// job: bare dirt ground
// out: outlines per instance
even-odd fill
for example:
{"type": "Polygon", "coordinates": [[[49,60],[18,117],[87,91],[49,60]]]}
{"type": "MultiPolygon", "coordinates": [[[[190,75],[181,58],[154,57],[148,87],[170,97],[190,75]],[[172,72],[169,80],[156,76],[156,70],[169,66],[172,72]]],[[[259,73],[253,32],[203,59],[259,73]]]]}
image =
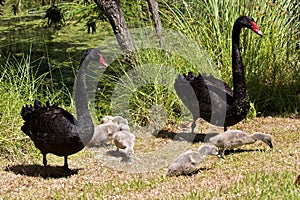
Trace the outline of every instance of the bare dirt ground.
{"type": "MultiPolygon", "coordinates": [[[[1,161],[0,180],[0,199],[100,199],[165,199],[200,198],[196,195],[202,194],[204,198],[226,199],[231,198],[246,199],[252,189],[236,191],[239,184],[245,184],[254,185],[256,191],[260,187],[259,178],[252,180],[252,175],[262,172],[264,174],[287,174],[293,178],[289,181],[293,182],[300,173],[300,118],[286,118],[266,117],[246,120],[230,128],[243,130],[249,133],[259,131],[273,135],[274,150],[260,142],[243,147],[239,150],[229,152],[224,159],[210,156],[199,166],[199,172],[191,176],[166,177],[168,164],[178,155],[187,149],[197,149],[201,144],[201,139],[205,134],[212,130],[207,123],[200,120],[197,125],[197,132],[202,133],[197,135],[195,143],[184,141],[188,134],[184,135],[189,128],[190,123],[183,123],[177,127],[172,127],[160,133],[159,138],[148,135],[144,137],[142,132],[137,133],[134,158],[132,163],[121,162],[122,153],[115,153],[115,148],[85,149],[81,152],[69,157],[69,167],[74,171],[70,173],[62,172],[63,158],[48,154],[48,165],[45,169],[42,165],[42,157],[37,150],[37,159],[26,155],[22,158],[1,161]]],[[[274,180],[274,189],[279,180],[274,180]]],[[[294,190],[300,194],[299,187],[294,190]]],[[[276,197],[284,199],[284,195],[276,197]]],[[[251,193],[252,197],[256,195],[251,193]]]]}

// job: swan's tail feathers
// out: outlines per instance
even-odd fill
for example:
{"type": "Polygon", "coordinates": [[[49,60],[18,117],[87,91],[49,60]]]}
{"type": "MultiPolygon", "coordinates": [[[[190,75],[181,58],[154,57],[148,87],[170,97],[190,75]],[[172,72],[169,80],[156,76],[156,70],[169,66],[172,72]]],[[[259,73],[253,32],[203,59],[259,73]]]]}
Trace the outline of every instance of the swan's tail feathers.
{"type": "Polygon", "coordinates": [[[178,75],[177,79],[181,78],[181,80],[186,82],[187,80],[189,82],[194,80],[195,79],[195,75],[191,72],[188,72],[187,76],[186,74],[180,75],[178,75]]]}
{"type": "Polygon", "coordinates": [[[36,100],[34,102],[34,108],[37,108],[35,109],[40,108],[42,107],[42,106],[40,101],[36,100]]]}
{"type": "Polygon", "coordinates": [[[55,102],[52,106],[49,101],[47,101],[45,107],[46,108],[57,108],[58,106],[57,102],[56,104],[55,102]]]}
{"type": "Polygon", "coordinates": [[[175,81],[174,86],[176,93],[179,98],[188,109],[192,112],[194,120],[195,118],[196,120],[199,116],[199,103],[194,89],[196,78],[192,72],[187,73],[189,74],[178,75],[178,76],[175,81]]]}
{"type": "Polygon", "coordinates": [[[178,75],[178,76],[175,81],[174,86],[174,87],[176,91],[176,92],[184,90],[186,87],[190,87],[190,85],[185,74],[181,75],[178,75]]]}
{"type": "Polygon", "coordinates": [[[178,87],[183,85],[188,86],[190,86],[190,82],[193,81],[194,81],[195,77],[193,73],[192,72],[188,72],[187,76],[186,74],[181,75],[179,74],[176,79],[175,82],[175,88],[176,86],[178,87]]]}
{"type": "Polygon", "coordinates": [[[47,101],[46,104],[45,108],[50,108],[51,106],[49,101],[47,101]]]}
{"type": "Polygon", "coordinates": [[[187,80],[187,81],[191,81],[195,79],[195,75],[191,72],[188,72],[188,73],[187,77],[184,73],[184,75],[187,80]]]}
{"type": "MultiPolygon", "coordinates": [[[[33,104],[34,105],[27,105],[26,103],[26,105],[22,107],[21,111],[21,115],[22,117],[25,121],[29,120],[31,115],[32,115],[32,113],[36,112],[36,110],[43,108],[43,107],[40,101],[36,100],[35,100],[33,104]]],[[[47,108],[48,104],[46,104],[45,108],[47,108]]]]}
{"type": "Polygon", "coordinates": [[[42,108],[41,102],[37,100],[35,100],[33,105],[27,105],[23,106],[21,110],[21,114],[22,118],[26,121],[30,119],[30,117],[34,111],[35,112],[38,109],[42,108]]]}
{"type": "Polygon", "coordinates": [[[21,115],[22,117],[25,121],[29,119],[31,114],[35,111],[35,108],[31,105],[28,106],[28,105],[24,106],[23,106],[21,110],[21,115]]]}

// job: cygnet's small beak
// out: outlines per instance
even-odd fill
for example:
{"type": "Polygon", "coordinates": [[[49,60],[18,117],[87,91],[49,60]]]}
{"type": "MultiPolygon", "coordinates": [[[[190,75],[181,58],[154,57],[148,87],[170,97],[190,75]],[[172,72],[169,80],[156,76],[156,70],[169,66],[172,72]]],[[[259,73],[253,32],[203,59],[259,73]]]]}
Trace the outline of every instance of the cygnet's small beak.
{"type": "Polygon", "coordinates": [[[269,144],[270,149],[271,148],[273,148],[273,145],[271,141],[269,144]]]}

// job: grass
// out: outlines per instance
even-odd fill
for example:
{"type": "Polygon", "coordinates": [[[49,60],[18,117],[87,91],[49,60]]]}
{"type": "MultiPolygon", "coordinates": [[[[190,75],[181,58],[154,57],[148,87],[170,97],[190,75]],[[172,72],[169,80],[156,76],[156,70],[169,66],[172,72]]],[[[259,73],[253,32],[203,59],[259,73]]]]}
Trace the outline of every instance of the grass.
{"type": "MultiPolygon", "coordinates": [[[[128,166],[107,156],[101,159],[97,157],[98,153],[87,148],[77,154],[70,156],[69,165],[78,172],[73,175],[62,173],[63,158],[52,155],[47,156],[49,165],[45,170],[42,165],[42,156],[31,141],[20,129],[22,122],[20,110],[24,104],[32,103],[34,99],[55,102],[69,111],[73,110],[71,96],[74,79],[82,50],[97,45],[104,39],[113,36],[108,22],[102,22],[98,24],[102,31],[100,40],[98,35],[87,35],[84,25],[75,19],[76,12],[69,12],[67,16],[73,19],[67,26],[53,32],[43,28],[42,16],[33,16],[3,17],[2,23],[9,26],[0,26],[4,36],[1,40],[1,54],[9,57],[1,57],[0,88],[0,127],[0,175],[0,199],[191,199],[299,199],[300,187],[293,184],[299,172],[299,146],[300,123],[297,117],[299,112],[299,51],[297,47],[299,36],[299,23],[295,20],[300,14],[289,15],[292,3],[288,1],[273,2],[260,0],[252,4],[248,0],[232,2],[239,6],[232,6],[229,1],[203,1],[159,1],[162,19],[166,32],[167,47],[158,50],[155,35],[138,35],[145,25],[151,25],[150,18],[143,15],[145,3],[137,4],[129,9],[130,1],[121,1],[130,28],[138,28],[134,34],[135,40],[142,41],[140,51],[135,53],[136,63],[126,63],[120,59],[116,59],[100,78],[98,86],[100,89],[96,95],[95,111],[98,118],[107,114],[121,114],[127,117],[137,137],[135,147],[136,157],[142,160],[128,166]],[[240,129],[250,133],[260,131],[272,134],[275,148],[271,150],[262,143],[257,143],[229,153],[224,160],[209,156],[201,165],[199,173],[189,177],[166,177],[167,164],[183,150],[173,140],[151,136],[153,126],[156,132],[163,127],[169,127],[169,132],[180,132],[184,125],[190,126],[191,116],[179,102],[172,88],[172,80],[179,73],[203,71],[214,74],[231,84],[231,51],[230,43],[232,23],[239,14],[253,15],[265,36],[261,38],[245,30],[241,39],[243,60],[246,67],[247,84],[252,102],[249,118],[229,129],[240,129]],[[281,117],[252,118],[262,112],[264,116],[276,113],[281,117]],[[134,166],[143,168],[145,172],[130,173],[135,170],[134,166]],[[16,51],[14,56],[7,54],[12,48],[16,51]],[[135,11],[140,11],[140,17],[136,18],[135,11]],[[286,112],[290,117],[284,118],[286,112]],[[141,166],[141,162],[148,163],[141,166]],[[49,178],[42,178],[49,174],[49,178]]],[[[211,129],[206,122],[199,120],[198,125],[198,132],[207,132],[211,129]]],[[[186,148],[197,149],[200,143],[192,144],[188,143],[186,148]]],[[[110,52],[109,45],[105,45],[103,51],[110,52]]],[[[64,3],[64,9],[68,8],[64,3]]]]}
{"type": "MultiPolygon", "coordinates": [[[[261,113],[265,115],[286,113],[291,114],[299,112],[299,73],[300,67],[298,59],[299,52],[297,48],[299,33],[298,13],[295,5],[289,0],[273,3],[267,0],[261,0],[255,3],[248,1],[238,1],[234,2],[222,1],[197,2],[193,1],[176,1],[172,3],[165,1],[160,1],[161,17],[165,30],[172,30],[183,33],[184,37],[167,35],[167,44],[171,43],[170,54],[166,57],[166,52],[158,50],[158,46],[150,45],[149,49],[145,49],[136,53],[137,61],[130,66],[122,62],[111,65],[112,70],[100,82],[99,99],[96,106],[98,118],[111,113],[111,92],[119,78],[123,76],[128,70],[148,64],[171,66],[179,73],[185,73],[189,71],[211,73],[220,78],[230,85],[232,84],[231,67],[231,31],[234,20],[240,15],[244,14],[253,16],[264,34],[262,38],[249,31],[243,31],[241,39],[243,61],[246,69],[246,78],[251,100],[256,113],[261,113]],[[204,66],[209,62],[213,70],[208,70],[204,66]],[[190,43],[202,47],[201,51],[194,48],[190,43]],[[232,3],[239,6],[231,6],[232,3]]],[[[107,22],[99,22],[97,27],[101,30],[101,39],[96,35],[86,34],[86,28],[82,20],[87,15],[95,16],[94,6],[90,4],[86,7],[82,5],[64,3],[60,6],[66,14],[66,27],[53,31],[43,28],[45,22],[39,15],[30,17],[37,20],[29,21],[24,17],[13,17],[9,19],[4,18],[4,24],[14,27],[23,32],[24,37],[16,35],[7,28],[2,28],[7,41],[14,43],[14,37],[21,37],[21,44],[16,46],[16,56],[25,51],[27,55],[31,53],[27,49],[28,41],[34,43],[34,53],[30,56],[36,60],[43,58],[43,65],[56,69],[54,82],[63,82],[71,91],[73,80],[65,77],[74,77],[78,63],[79,55],[83,48],[94,47],[104,39],[112,36],[111,28],[107,22]],[[24,31],[24,26],[30,31],[24,31]]],[[[133,4],[125,0],[122,4],[129,29],[152,26],[150,17],[143,17],[142,13],[146,13],[145,3],[133,4]],[[140,15],[136,16],[136,10],[140,15]]],[[[181,113],[174,113],[171,109],[166,112],[175,114],[168,114],[172,122],[176,121],[176,115],[181,113]]],[[[143,37],[143,42],[150,40],[153,44],[157,43],[153,34],[147,38],[143,37]]],[[[177,101],[173,94],[167,102],[177,101]]],[[[143,124],[144,117],[134,119],[143,124]]],[[[110,50],[108,45],[103,47],[104,52],[110,50]]],[[[151,102],[144,106],[152,107],[151,102]]],[[[140,116],[139,111],[133,115],[140,116]]],[[[149,93],[145,93],[145,97],[149,96],[149,93]]],[[[156,96],[160,96],[159,91],[156,96]]],[[[142,105],[140,109],[145,109],[142,105]]]]}
{"type": "MultiPolygon", "coordinates": [[[[33,145],[28,142],[31,140],[20,133],[20,128],[22,124],[22,120],[20,114],[22,107],[27,104],[32,104],[35,99],[37,99],[44,103],[47,101],[54,102],[61,102],[63,107],[71,101],[71,95],[67,87],[61,86],[57,87],[50,77],[52,76],[52,70],[41,74],[39,70],[30,65],[34,62],[38,62],[35,60],[31,60],[30,56],[24,56],[20,62],[14,57],[7,58],[7,62],[1,65],[2,70],[0,76],[1,85],[0,90],[2,94],[0,98],[0,110],[1,116],[0,123],[3,130],[0,135],[0,147],[1,157],[9,159],[17,159],[21,156],[24,156],[28,153],[32,152],[33,145]],[[63,101],[65,96],[69,96],[69,101],[63,101]]],[[[71,109],[71,107],[66,107],[67,111],[71,109]]]]}
{"type": "MultiPolygon", "coordinates": [[[[36,157],[21,157],[14,161],[1,160],[0,166],[4,170],[0,172],[2,177],[0,190],[2,199],[20,198],[33,199],[37,198],[76,199],[120,199],[195,199],[299,199],[300,187],[293,184],[299,172],[299,157],[300,145],[298,139],[300,124],[298,119],[284,118],[255,118],[232,127],[232,129],[241,129],[248,132],[259,131],[264,131],[274,136],[274,148],[272,151],[262,142],[240,148],[245,151],[232,151],[223,159],[210,156],[199,166],[201,170],[193,176],[166,177],[167,165],[152,172],[140,173],[131,173],[117,170],[105,160],[95,158],[95,152],[86,149],[79,153],[70,157],[69,166],[73,169],[79,169],[78,173],[64,178],[56,177],[63,174],[62,169],[55,166],[62,166],[64,159],[49,154],[49,162],[48,173],[56,176],[45,179],[41,177],[45,172],[42,166],[42,158],[40,154],[36,157]]],[[[142,137],[138,140],[144,145],[136,145],[135,151],[138,155],[140,152],[149,153],[148,145],[153,143],[161,146],[160,152],[154,160],[147,160],[148,164],[162,158],[164,142],[173,142],[166,139],[152,137],[146,139],[142,137]]],[[[200,144],[189,144],[189,149],[197,149],[200,144]]],[[[198,128],[207,126],[207,122],[199,121],[198,128]]],[[[180,153],[174,149],[172,156],[174,157],[180,153]]]]}
{"type": "MultiPolygon", "coordinates": [[[[1,126],[3,131],[1,135],[1,155],[7,155],[1,157],[0,163],[1,169],[1,199],[8,199],[22,198],[29,199],[43,198],[70,199],[88,199],[95,198],[114,199],[118,198],[127,199],[141,198],[158,199],[162,198],[169,199],[197,199],[201,198],[224,199],[244,199],[248,198],[275,199],[299,199],[299,188],[293,184],[299,172],[299,156],[300,147],[298,139],[300,127],[299,119],[283,118],[259,118],[249,119],[231,128],[240,129],[248,132],[263,131],[273,135],[275,148],[271,150],[262,143],[247,146],[242,148],[245,152],[232,152],[223,160],[209,156],[206,161],[200,165],[201,169],[199,173],[189,177],[165,177],[167,166],[163,166],[154,171],[143,173],[132,173],[117,170],[105,160],[96,159],[97,154],[86,149],[79,153],[70,157],[70,168],[79,170],[77,174],[66,176],[58,166],[62,166],[63,159],[49,154],[48,159],[50,166],[46,170],[53,178],[44,179],[45,173],[42,163],[41,155],[28,138],[19,129],[22,122],[19,113],[20,107],[26,103],[22,98],[23,93],[32,98],[38,97],[43,87],[40,81],[45,75],[38,79],[27,81],[27,79],[17,79],[15,74],[24,73],[24,69],[30,71],[29,65],[20,64],[16,71],[5,70],[0,80],[8,85],[2,85],[3,93],[1,102],[7,102],[10,106],[2,106],[1,126]],[[32,87],[32,81],[39,88],[32,87]],[[17,96],[20,101],[15,101],[17,96]]],[[[150,164],[166,158],[161,157],[165,152],[164,148],[171,140],[152,137],[145,137],[145,132],[139,133],[137,129],[136,133],[138,136],[135,150],[136,154],[145,154],[155,151],[160,152],[146,162],[150,164]]],[[[200,121],[198,128],[205,132],[207,128],[207,123],[200,121]]],[[[200,144],[189,144],[189,148],[196,149],[200,144]]],[[[179,152],[176,148],[171,151],[174,158],[179,152]]]]}

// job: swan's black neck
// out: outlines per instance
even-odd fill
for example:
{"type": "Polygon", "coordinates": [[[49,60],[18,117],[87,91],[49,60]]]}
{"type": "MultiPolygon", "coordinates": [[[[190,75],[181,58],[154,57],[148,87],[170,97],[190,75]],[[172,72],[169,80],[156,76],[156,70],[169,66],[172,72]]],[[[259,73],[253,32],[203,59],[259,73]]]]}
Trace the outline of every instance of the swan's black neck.
{"type": "Polygon", "coordinates": [[[233,88],[234,86],[233,94],[234,98],[238,101],[242,100],[243,99],[248,99],[248,95],[246,85],[244,70],[242,62],[242,59],[240,51],[239,42],[240,34],[242,27],[239,23],[240,22],[236,21],[233,27],[232,36],[232,60],[233,80],[233,88]]]}
{"type": "Polygon", "coordinates": [[[82,63],[78,72],[76,81],[75,90],[75,102],[77,117],[78,124],[76,124],[78,129],[77,129],[79,133],[78,133],[84,145],[85,145],[89,142],[93,135],[94,131],[94,127],[91,116],[90,116],[88,108],[88,98],[87,93],[86,76],[86,72],[88,64],[88,59],[85,59],[82,63]]]}

